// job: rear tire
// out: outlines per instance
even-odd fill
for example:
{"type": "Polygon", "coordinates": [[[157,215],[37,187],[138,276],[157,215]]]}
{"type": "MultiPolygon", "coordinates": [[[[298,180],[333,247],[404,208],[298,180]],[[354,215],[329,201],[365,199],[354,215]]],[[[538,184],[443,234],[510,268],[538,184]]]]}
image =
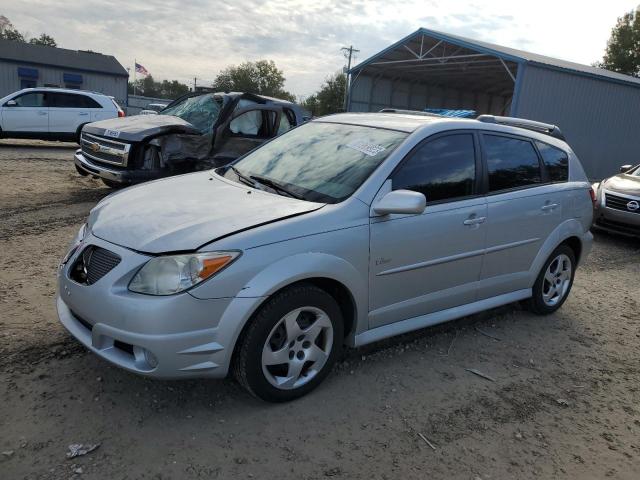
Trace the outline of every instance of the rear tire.
{"type": "Polygon", "coordinates": [[[260,308],[239,340],[232,367],[235,377],[242,386],[255,396],[269,402],[286,402],[303,396],[319,385],[330,372],[342,349],[343,337],[343,320],[340,308],[333,297],[323,290],[311,284],[301,283],[277,293],[260,308]]]}
{"type": "Polygon", "coordinates": [[[566,300],[571,289],[574,280],[576,263],[574,251],[568,245],[561,245],[554,250],[545,263],[538,276],[532,290],[532,296],[527,303],[527,308],[534,313],[541,315],[547,315],[552,313],[559,309],[566,300]]]}

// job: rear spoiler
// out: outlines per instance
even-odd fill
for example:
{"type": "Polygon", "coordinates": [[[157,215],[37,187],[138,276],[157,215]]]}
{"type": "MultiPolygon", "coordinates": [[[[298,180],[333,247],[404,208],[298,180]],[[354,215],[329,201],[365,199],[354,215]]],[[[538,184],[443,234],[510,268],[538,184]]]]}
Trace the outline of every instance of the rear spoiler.
{"type": "Polygon", "coordinates": [[[550,136],[564,141],[565,137],[559,128],[555,125],[524,119],[512,117],[508,117],[489,115],[484,114],[477,117],[477,120],[486,123],[491,123],[511,126],[525,129],[548,135],[550,136]]]}

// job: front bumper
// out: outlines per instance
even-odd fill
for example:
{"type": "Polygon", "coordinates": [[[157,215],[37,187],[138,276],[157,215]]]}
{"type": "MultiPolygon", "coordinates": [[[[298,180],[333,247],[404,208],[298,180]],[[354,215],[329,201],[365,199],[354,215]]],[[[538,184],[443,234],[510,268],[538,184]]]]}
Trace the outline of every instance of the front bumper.
{"type": "Polygon", "coordinates": [[[102,178],[106,180],[124,185],[130,185],[160,178],[163,176],[161,172],[154,170],[137,170],[121,169],[104,165],[94,161],[84,156],[81,150],[77,150],[74,155],[74,162],[77,167],[90,175],[102,178]]]}
{"type": "Polygon", "coordinates": [[[198,299],[186,292],[170,296],[158,297],[134,293],[127,289],[130,279],[149,257],[110,243],[89,234],[83,244],[67,263],[58,268],[57,312],[62,325],[87,348],[102,358],[126,370],[146,376],[169,379],[186,378],[222,378],[227,375],[235,342],[244,321],[249,317],[256,299],[227,298],[211,299],[198,299]],[[86,245],[95,245],[107,249],[121,257],[121,262],[92,285],[84,285],[69,279],[68,270],[86,245]]]}
{"type": "MultiPolygon", "coordinates": [[[[640,214],[638,211],[634,212],[611,208],[607,206],[603,196],[601,193],[598,197],[594,212],[593,228],[597,229],[625,235],[629,236],[640,237],[640,214]]],[[[635,200],[640,202],[640,198],[623,194],[616,192],[608,192],[606,193],[611,193],[619,197],[627,198],[631,201],[635,200]]]]}

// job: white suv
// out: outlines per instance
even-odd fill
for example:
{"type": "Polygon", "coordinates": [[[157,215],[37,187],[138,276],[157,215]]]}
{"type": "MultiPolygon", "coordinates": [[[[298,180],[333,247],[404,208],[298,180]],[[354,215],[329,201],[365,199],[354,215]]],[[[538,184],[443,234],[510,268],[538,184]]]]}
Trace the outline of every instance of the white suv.
{"type": "Polygon", "coordinates": [[[110,97],[99,93],[69,89],[51,88],[31,88],[18,91],[0,99],[0,138],[29,138],[49,140],[61,140],[78,141],[80,132],[85,124],[95,121],[124,116],[124,112],[116,102],[110,97]]]}

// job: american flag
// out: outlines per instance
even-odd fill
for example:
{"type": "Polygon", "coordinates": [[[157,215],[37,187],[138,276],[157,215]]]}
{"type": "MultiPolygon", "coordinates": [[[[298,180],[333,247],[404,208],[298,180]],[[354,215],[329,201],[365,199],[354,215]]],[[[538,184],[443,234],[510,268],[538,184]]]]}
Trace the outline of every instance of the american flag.
{"type": "Polygon", "coordinates": [[[150,74],[149,73],[145,67],[140,64],[136,63],[135,64],[135,69],[136,73],[139,73],[146,76],[150,74]]]}

